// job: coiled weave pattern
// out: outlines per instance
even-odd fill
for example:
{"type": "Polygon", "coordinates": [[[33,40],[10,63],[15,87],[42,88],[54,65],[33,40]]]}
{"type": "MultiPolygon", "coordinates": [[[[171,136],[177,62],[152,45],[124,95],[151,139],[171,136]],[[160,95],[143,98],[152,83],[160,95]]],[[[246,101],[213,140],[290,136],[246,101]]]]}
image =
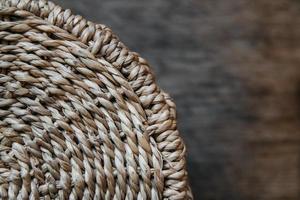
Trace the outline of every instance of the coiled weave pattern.
{"type": "Polygon", "coordinates": [[[137,199],[193,199],[188,185],[185,164],[185,148],[176,126],[175,106],[167,94],[160,90],[156,84],[147,62],[136,53],[129,51],[105,25],[95,24],[48,1],[20,0],[0,0],[0,171],[0,199],[137,199]]]}

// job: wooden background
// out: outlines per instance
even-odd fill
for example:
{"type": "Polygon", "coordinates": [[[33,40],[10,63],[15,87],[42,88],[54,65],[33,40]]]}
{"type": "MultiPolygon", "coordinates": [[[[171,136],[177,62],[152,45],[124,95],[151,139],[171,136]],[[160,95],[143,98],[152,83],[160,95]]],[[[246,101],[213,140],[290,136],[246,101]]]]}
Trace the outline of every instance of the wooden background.
{"type": "Polygon", "coordinates": [[[93,21],[106,24],[112,28],[125,44],[148,60],[155,71],[160,86],[171,94],[177,104],[179,119],[179,128],[188,148],[188,164],[190,179],[195,199],[214,200],[300,200],[300,168],[299,164],[300,148],[300,4],[299,0],[153,0],[56,0],[54,1],[93,21]]]}

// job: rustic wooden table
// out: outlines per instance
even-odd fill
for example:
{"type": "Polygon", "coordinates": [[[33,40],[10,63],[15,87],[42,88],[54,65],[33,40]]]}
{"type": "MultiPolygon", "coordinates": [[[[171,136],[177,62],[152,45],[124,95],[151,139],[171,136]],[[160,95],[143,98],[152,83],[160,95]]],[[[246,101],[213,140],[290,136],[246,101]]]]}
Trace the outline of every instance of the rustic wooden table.
{"type": "Polygon", "coordinates": [[[179,127],[188,148],[188,159],[190,179],[196,199],[215,200],[244,200],[251,199],[266,200],[299,199],[300,177],[299,155],[300,137],[300,2],[296,0],[200,0],[196,1],[190,0],[130,0],[126,1],[120,0],[56,0],[54,1],[93,21],[108,24],[131,49],[140,53],[153,65],[160,86],[170,93],[178,106],[179,127]]]}

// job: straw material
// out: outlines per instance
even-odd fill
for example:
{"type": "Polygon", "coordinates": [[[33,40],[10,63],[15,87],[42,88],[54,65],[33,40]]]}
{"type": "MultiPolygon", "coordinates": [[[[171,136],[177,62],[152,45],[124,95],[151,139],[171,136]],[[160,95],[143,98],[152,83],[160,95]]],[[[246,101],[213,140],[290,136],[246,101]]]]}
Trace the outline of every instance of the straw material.
{"type": "Polygon", "coordinates": [[[106,26],[92,23],[77,15],[73,15],[69,10],[64,10],[51,2],[27,0],[0,0],[0,132],[0,199],[146,199],[193,199],[188,185],[185,164],[185,148],[176,126],[175,106],[167,94],[158,88],[146,61],[137,54],[128,50],[106,26]]]}

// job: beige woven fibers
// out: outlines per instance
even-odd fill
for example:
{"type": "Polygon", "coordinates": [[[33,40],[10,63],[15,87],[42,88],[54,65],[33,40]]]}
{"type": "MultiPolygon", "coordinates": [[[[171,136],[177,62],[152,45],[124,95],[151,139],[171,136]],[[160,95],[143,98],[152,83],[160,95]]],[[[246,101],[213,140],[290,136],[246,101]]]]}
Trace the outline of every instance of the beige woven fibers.
{"type": "Polygon", "coordinates": [[[193,199],[187,181],[187,174],[185,166],[185,148],[176,126],[175,106],[167,94],[158,88],[146,61],[137,54],[128,50],[108,28],[100,24],[95,24],[56,5],[51,2],[27,0],[0,0],[0,114],[0,199],[129,199],[193,199]]]}

